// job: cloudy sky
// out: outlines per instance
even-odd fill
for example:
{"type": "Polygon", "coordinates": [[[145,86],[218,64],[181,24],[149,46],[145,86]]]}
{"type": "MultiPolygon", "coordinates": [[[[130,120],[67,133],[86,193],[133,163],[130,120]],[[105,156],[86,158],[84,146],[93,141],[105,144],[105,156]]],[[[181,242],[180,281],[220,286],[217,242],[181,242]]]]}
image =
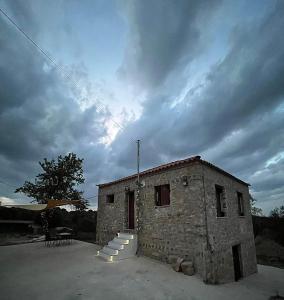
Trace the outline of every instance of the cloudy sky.
{"type": "Polygon", "coordinates": [[[74,152],[84,159],[84,168],[86,183],[82,188],[86,198],[90,197],[91,206],[96,207],[96,184],[121,177],[135,172],[135,139],[142,139],[141,151],[142,169],[198,154],[207,160],[252,184],[251,191],[258,201],[258,205],[267,213],[284,202],[284,1],[265,0],[243,1],[200,0],[196,1],[168,0],[72,1],[0,1],[0,7],[48,54],[57,66],[52,63],[0,13],[0,197],[3,202],[28,202],[23,195],[12,192],[26,180],[32,180],[40,171],[38,161],[44,158],[55,158],[60,154],[74,152]]]}

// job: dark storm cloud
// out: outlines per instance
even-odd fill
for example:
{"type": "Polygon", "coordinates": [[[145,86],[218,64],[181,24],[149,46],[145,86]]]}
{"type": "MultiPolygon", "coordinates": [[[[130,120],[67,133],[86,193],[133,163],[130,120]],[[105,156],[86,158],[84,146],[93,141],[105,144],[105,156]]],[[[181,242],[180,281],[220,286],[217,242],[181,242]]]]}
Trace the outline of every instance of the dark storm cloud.
{"type": "MultiPolygon", "coordinates": [[[[251,11],[252,17],[245,10],[239,15],[234,11],[238,4],[218,1],[130,1],[122,5],[130,29],[124,57],[118,73],[125,83],[143,95],[142,114],[138,120],[128,122],[108,148],[98,142],[106,134],[104,123],[109,117],[108,109],[99,113],[94,105],[82,111],[77,100],[84,97],[80,88],[74,88],[53,69],[47,67],[42,56],[1,17],[0,22],[0,100],[0,159],[1,169],[7,181],[18,185],[23,181],[34,177],[38,171],[36,162],[44,157],[50,158],[66,152],[73,151],[85,159],[85,173],[87,178],[86,195],[95,195],[96,183],[114,179],[135,172],[136,157],[135,139],[142,139],[141,156],[143,168],[198,154],[251,183],[253,193],[266,210],[281,204],[284,195],[283,184],[283,158],[280,153],[284,148],[284,43],[283,37],[284,19],[284,2],[263,3],[262,14],[257,15],[258,2],[251,11]],[[206,58],[215,39],[220,44],[213,52],[222,52],[214,62],[206,58]],[[236,26],[225,28],[215,25],[226,21],[228,25],[234,17],[236,26]],[[195,81],[194,67],[198,72],[199,66],[204,75],[200,80],[195,81]],[[228,40],[220,38],[226,30],[230,32],[228,40]]],[[[7,6],[14,17],[35,37],[39,36],[40,27],[31,7],[15,1],[7,6]]],[[[88,76],[81,66],[70,66],[76,81],[84,83],[87,90],[88,76]]],[[[141,97],[138,92],[136,101],[141,97]]],[[[9,188],[4,193],[7,197],[9,188]]]]}
{"type": "Polygon", "coordinates": [[[150,1],[128,1],[126,6],[130,29],[130,35],[125,57],[124,62],[119,70],[120,75],[129,79],[144,90],[147,87],[156,87],[163,83],[167,76],[175,70],[176,71],[186,63],[194,59],[201,47],[201,40],[200,21],[202,20],[204,28],[207,24],[207,18],[214,12],[215,8],[220,1],[190,1],[186,0],[177,2],[168,0],[164,1],[150,1]]]}
{"type": "MultiPolygon", "coordinates": [[[[1,16],[0,21],[0,71],[1,77],[0,100],[0,148],[1,178],[12,185],[1,186],[1,192],[5,191],[5,195],[13,197],[13,186],[20,185],[26,180],[33,179],[39,170],[37,162],[45,157],[54,158],[58,155],[73,151],[88,161],[97,162],[97,170],[103,161],[104,147],[98,140],[106,134],[104,123],[108,115],[107,111],[98,113],[95,105],[90,106],[86,109],[81,109],[75,96],[74,86],[70,89],[70,80],[66,81],[55,68],[47,67],[45,59],[18,31],[1,16]]],[[[10,7],[11,12],[20,17],[19,22],[25,23],[27,32],[32,27],[32,32],[35,24],[31,21],[27,27],[27,20],[31,17],[29,8],[23,9],[14,3],[10,7]]],[[[94,175],[90,175],[90,170],[86,164],[86,176],[94,181],[94,175]]]]}
{"type": "Polygon", "coordinates": [[[256,173],[250,178],[253,183],[252,189],[255,197],[268,213],[273,207],[283,205],[284,201],[283,202],[284,196],[284,187],[283,183],[284,173],[284,158],[280,158],[266,166],[256,173]]]}
{"type": "Polygon", "coordinates": [[[276,162],[278,163],[272,163],[265,167],[259,175],[255,175],[254,184],[254,190],[258,192],[261,191],[267,191],[271,189],[274,189],[283,188],[284,168],[284,158],[281,159],[276,162]]]}
{"type": "Polygon", "coordinates": [[[284,147],[284,123],[283,112],[279,111],[277,107],[275,110],[256,118],[243,129],[233,133],[227,140],[221,142],[222,148],[217,150],[222,150],[217,157],[222,160],[226,167],[236,172],[242,176],[247,176],[254,170],[261,169],[266,161],[278,154],[284,147]]]}
{"type": "MultiPolygon", "coordinates": [[[[146,166],[152,165],[172,159],[199,153],[205,154],[215,162],[223,167],[247,180],[258,170],[264,168],[266,161],[283,150],[284,129],[284,113],[280,106],[284,99],[284,41],[283,37],[284,19],[284,2],[277,2],[273,9],[268,9],[266,15],[261,18],[257,18],[254,22],[240,24],[231,31],[229,49],[224,59],[211,68],[204,83],[198,89],[198,94],[191,90],[177,106],[171,107],[172,95],[164,93],[163,88],[156,87],[145,101],[143,115],[124,132],[123,131],[113,146],[119,163],[130,167],[128,157],[133,151],[133,144],[128,146],[126,142],[131,137],[142,138],[143,159],[146,166]],[[120,144],[125,144],[121,149],[120,144]],[[234,143],[237,138],[238,144],[234,143]]],[[[159,65],[158,70],[153,71],[155,77],[151,77],[152,72],[147,69],[149,60],[151,66],[152,60],[144,57],[145,66],[142,65],[138,51],[136,64],[140,66],[141,76],[149,76],[151,82],[159,83],[155,79],[166,80],[165,76],[159,76],[159,70],[169,76],[176,70],[168,67],[169,60],[163,67],[159,65]]],[[[263,186],[274,188],[276,183],[283,185],[283,177],[276,178],[273,183],[274,174],[269,180],[262,179],[263,186]]],[[[156,49],[153,45],[151,56],[156,58],[162,64],[164,55],[163,46],[156,49]]],[[[136,29],[140,37],[140,30],[147,32],[147,23],[151,23],[148,19],[144,19],[144,23],[134,14],[140,29],[136,29]]],[[[178,58],[183,58],[178,49],[178,58]]],[[[150,35],[155,35],[157,31],[153,30],[150,35]]],[[[175,56],[173,56],[173,61],[177,62],[175,56]]],[[[175,48],[183,47],[178,44],[175,48]]],[[[169,36],[165,28],[165,35],[169,36]]],[[[165,57],[169,54],[166,50],[165,57]]],[[[149,38],[148,43],[153,42],[149,38]]],[[[257,185],[258,191],[261,186],[257,185]]]]}

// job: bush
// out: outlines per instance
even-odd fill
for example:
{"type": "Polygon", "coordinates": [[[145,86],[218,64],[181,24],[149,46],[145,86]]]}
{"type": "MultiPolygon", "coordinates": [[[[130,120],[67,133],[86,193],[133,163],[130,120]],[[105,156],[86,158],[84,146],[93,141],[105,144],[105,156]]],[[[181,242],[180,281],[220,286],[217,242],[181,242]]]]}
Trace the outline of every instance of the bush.
{"type": "Polygon", "coordinates": [[[264,217],[254,216],[252,217],[253,223],[254,234],[256,238],[256,236],[261,235],[265,236],[273,240],[283,246],[284,246],[284,218],[264,217]]]}

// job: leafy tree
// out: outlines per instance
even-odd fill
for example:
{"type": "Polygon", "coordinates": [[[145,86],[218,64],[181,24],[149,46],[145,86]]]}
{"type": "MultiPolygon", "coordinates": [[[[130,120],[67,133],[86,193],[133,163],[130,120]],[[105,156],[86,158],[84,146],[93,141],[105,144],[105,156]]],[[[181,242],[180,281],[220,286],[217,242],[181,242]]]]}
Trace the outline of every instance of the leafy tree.
{"type": "Polygon", "coordinates": [[[251,210],[251,214],[255,216],[263,216],[263,214],[262,209],[255,206],[257,200],[255,198],[254,199],[250,193],[250,198],[251,210]]]}
{"type": "Polygon", "coordinates": [[[71,153],[63,157],[58,155],[57,162],[53,159],[49,161],[45,158],[42,162],[38,162],[44,172],[37,175],[34,183],[27,181],[26,180],[23,186],[15,190],[16,193],[21,192],[30,197],[34,198],[37,203],[46,204],[48,199],[54,199],[61,200],[59,199],[72,200],[82,200],[82,204],[78,208],[84,209],[88,205],[87,201],[82,198],[83,192],[76,189],[77,185],[84,183],[83,169],[82,168],[83,159],[77,158],[76,154],[71,153]]]}
{"type": "Polygon", "coordinates": [[[271,217],[276,218],[284,218],[284,207],[283,205],[278,208],[279,207],[277,207],[272,210],[271,209],[270,215],[271,217]]]}

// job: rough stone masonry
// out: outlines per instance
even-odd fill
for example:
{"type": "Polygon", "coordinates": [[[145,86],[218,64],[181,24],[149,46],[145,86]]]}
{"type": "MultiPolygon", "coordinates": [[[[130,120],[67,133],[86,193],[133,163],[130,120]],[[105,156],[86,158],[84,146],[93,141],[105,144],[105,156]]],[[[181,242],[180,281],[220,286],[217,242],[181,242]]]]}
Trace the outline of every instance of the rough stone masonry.
{"type": "Polygon", "coordinates": [[[140,201],[138,206],[136,197],[134,203],[134,211],[130,209],[130,196],[137,193],[137,179],[135,174],[115,181],[99,185],[98,215],[97,226],[97,242],[102,245],[107,244],[119,232],[130,232],[138,234],[139,248],[139,253],[162,261],[168,262],[170,256],[182,257],[186,260],[192,261],[195,271],[206,283],[221,283],[233,281],[257,272],[257,267],[250,206],[250,201],[248,184],[210,163],[203,160],[198,155],[187,159],[174,162],[144,171],[141,175],[140,201]],[[134,219],[134,226],[129,227],[130,219],[134,219]],[[137,221],[139,217],[139,230],[137,230],[137,221]]]}

